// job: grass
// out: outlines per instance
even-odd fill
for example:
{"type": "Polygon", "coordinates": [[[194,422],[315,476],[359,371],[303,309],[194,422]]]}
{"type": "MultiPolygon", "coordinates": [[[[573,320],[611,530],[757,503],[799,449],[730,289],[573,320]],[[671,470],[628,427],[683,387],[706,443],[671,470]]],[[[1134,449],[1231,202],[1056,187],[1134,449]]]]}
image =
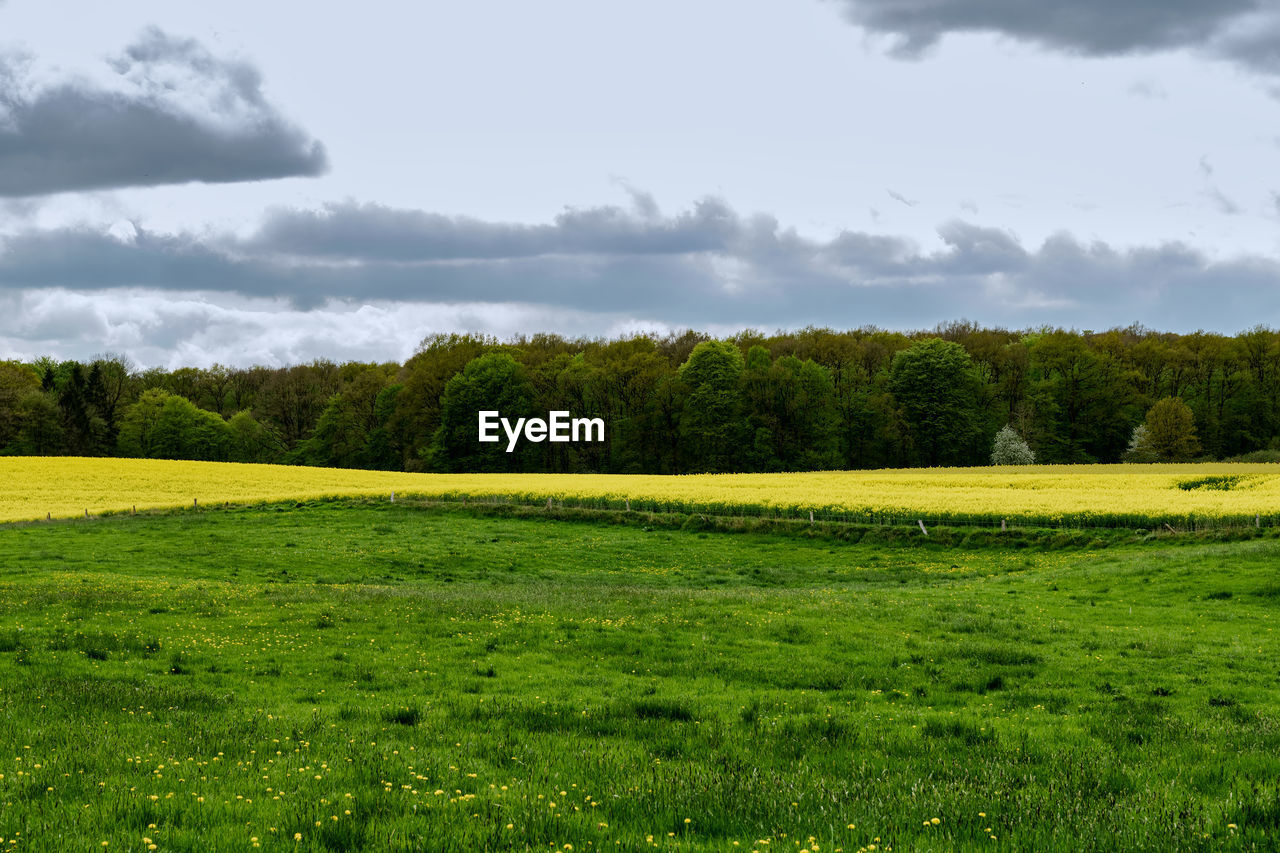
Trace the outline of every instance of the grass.
{"type": "Polygon", "coordinates": [[[916,540],[889,543],[484,515],[466,510],[355,502],[226,509],[0,527],[0,849],[27,850],[266,850],[864,850],[1275,850],[1280,829],[1279,541],[1110,544],[1108,548],[974,547],[916,540]]]}

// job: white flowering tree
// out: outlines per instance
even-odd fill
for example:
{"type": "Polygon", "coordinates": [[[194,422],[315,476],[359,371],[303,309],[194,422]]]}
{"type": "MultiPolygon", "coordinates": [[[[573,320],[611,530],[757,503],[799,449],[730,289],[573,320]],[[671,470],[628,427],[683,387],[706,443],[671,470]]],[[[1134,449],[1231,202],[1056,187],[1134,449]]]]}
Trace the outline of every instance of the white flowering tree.
{"type": "Polygon", "coordinates": [[[1030,465],[1035,463],[1035,454],[1022,437],[1011,427],[1011,426],[1006,425],[996,434],[991,455],[991,465],[1030,465]]]}
{"type": "Polygon", "coordinates": [[[1139,424],[1134,429],[1127,449],[1122,458],[1125,462],[1136,463],[1150,463],[1158,461],[1159,456],[1152,443],[1148,429],[1145,424],[1139,424]]]}

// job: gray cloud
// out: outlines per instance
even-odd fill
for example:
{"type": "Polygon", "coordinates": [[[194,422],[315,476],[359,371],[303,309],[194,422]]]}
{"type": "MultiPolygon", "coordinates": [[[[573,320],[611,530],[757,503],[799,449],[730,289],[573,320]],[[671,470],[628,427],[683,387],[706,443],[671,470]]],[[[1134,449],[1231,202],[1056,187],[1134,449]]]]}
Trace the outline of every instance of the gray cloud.
{"type": "Polygon", "coordinates": [[[13,234],[0,242],[0,293],[66,292],[96,294],[143,292],[174,299],[268,299],[293,318],[336,302],[404,305],[532,306],[549,318],[569,314],[672,326],[800,326],[805,325],[925,327],[958,317],[1016,326],[1057,324],[1098,329],[1138,321],[1158,328],[1237,330],[1280,312],[1280,263],[1263,258],[1215,259],[1180,243],[1124,249],[1058,234],[1036,248],[1003,230],[955,220],[938,228],[939,248],[927,250],[898,236],[848,231],[823,241],[804,237],[767,216],[743,216],[720,200],[708,199],[679,214],[664,216],[652,205],[572,209],[545,226],[496,223],[349,202],[314,211],[275,210],[256,233],[240,240],[230,235],[158,234],[142,228],[117,236],[81,227],[13,234]]]}
{"type": "Polygon", "coordinates": [[[914,207],[918,204],[918,200],[910,200],[903,195],[891,189],[885,190],[890,197],[908,207],[914,207]]]}
{"type": "Polygon", "coordinates": [[[21,56],[0,57],[0,196],[17,197],[81,190],[197,182],[218,183],[321,174],[328,168],[324,147],[286,119],[264,98],[259,72],[246,62],[216,58],[195,41],[173,38],[152,29],[108,64],[115,76],[102,84],[74,79],[38,89],[29,83],[21,56]]]}
{"type": "Polygon", "coordinates": [[[1203,192],[1220,214],[1232,216],[1239,215],[1242,211],[1241,207],[1232,199],[1215,186],[1211,186],[1203,192]]]}
{"type": "Polygon", "coordinates": [[[1074,0],[1068,3],[1040,3],[1023,0],[839,0],[849,21],[869,31],[895,37],[894,54],[906,58],[918,57],[948,34],[981,32],[996,34],[1069,53],[1090,56],[1116,56],[1188,48],[1203,51],[1262,72],[1280,71],[1280,53],[1275,5],[1267,0],[1074,0]]]}

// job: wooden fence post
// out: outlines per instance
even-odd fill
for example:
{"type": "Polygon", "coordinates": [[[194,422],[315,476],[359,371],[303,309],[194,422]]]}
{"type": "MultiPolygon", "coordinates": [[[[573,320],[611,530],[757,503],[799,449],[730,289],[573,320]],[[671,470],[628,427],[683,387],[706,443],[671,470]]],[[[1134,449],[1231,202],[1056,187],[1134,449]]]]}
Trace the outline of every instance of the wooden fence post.
{"type": "Polygon", "coordinates": [[[921,530],[923,535],[928,536],[928,533],[923,521],[918,519],[918,524],[921,530]]]}

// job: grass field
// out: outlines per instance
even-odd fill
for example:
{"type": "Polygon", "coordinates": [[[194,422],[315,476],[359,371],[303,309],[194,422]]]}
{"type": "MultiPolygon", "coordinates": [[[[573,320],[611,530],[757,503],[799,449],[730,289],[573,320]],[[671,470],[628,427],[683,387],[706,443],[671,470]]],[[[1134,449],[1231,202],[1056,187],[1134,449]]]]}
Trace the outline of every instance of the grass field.
{"type": "Polygon", "coordinates": [[[0,850],[762,850],[1276,850],[1280,828],[1280,541],[1133,545],[1067,550],[946,548],[922,538],[900,545],[847,544],[831,538],[713,533],[479,514],[380,502],[337,502],[192,511],[0,527],[0,850]]]}
{"type": "Polygon", "coordinates": [[[1036,466],[674,476],[565,474],[429,474],[306,467],[139,459],[0,457],[0,522],[127,512],[139,509],[343,496],[399,495],[513,500],[532,504],[550,499],[562,505],[745,515],[816,516],[858,522],[911,524],[919,517],[934,522],[999,524],[1002,519],[1042,526],[1186,527],[1273,526],[1280,522],[1280,464],[1238,464],[1036,466]]]}

